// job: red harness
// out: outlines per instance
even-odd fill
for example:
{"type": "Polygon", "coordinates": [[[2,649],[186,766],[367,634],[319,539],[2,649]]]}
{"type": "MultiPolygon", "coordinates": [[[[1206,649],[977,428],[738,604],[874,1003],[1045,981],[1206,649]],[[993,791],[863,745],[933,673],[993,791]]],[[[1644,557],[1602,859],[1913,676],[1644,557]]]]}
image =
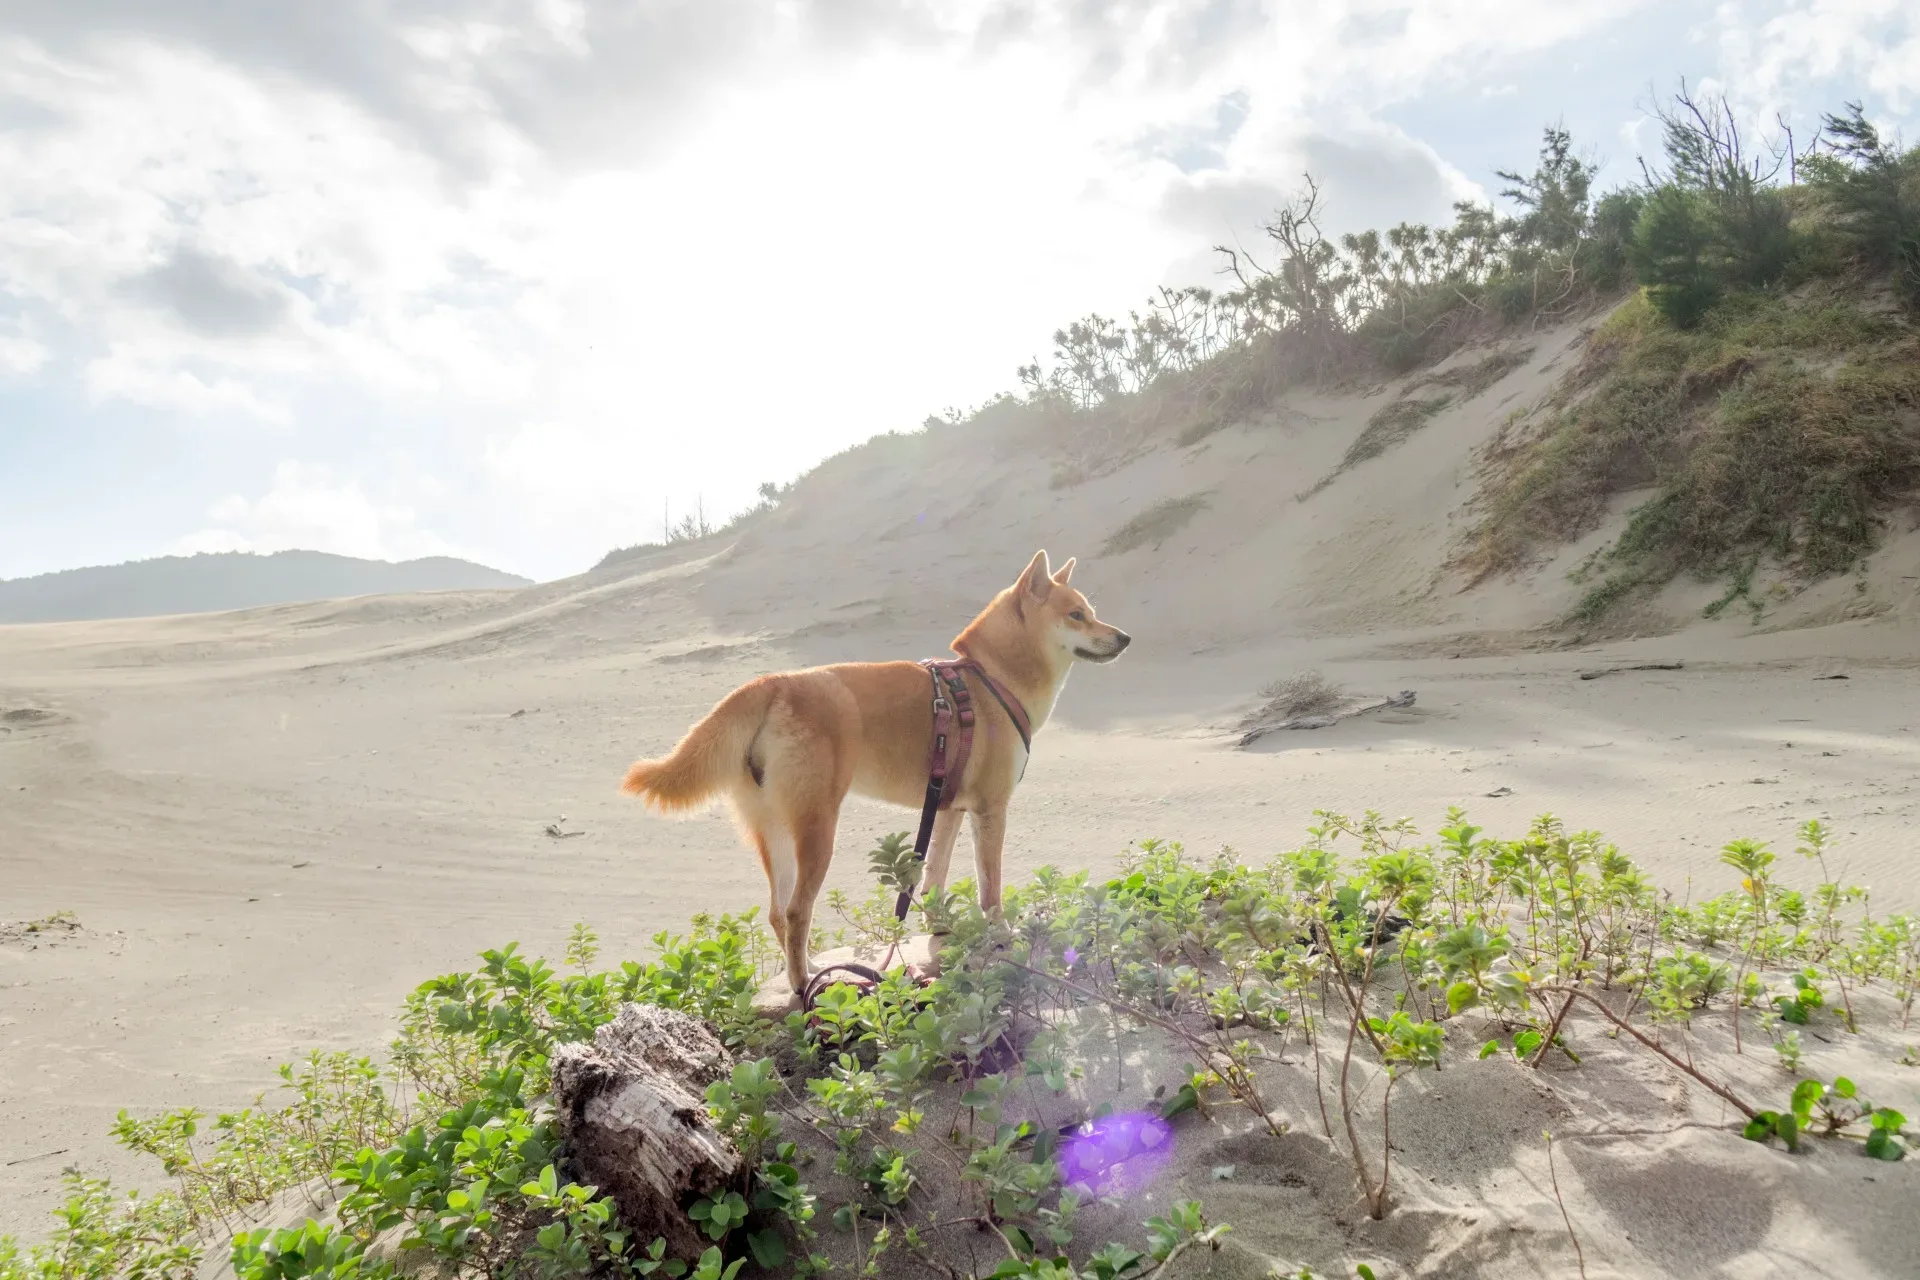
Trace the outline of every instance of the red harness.
{"type": "MultiPolygon", "coordinates": [[[[914,847],[916,863],[924,864],[937,811],[950,808],[958,792],[970,754],[976,715],[967,677],[976,677],[1005,712],[1030,754],[1031,722],[1021,702],[973,660],[942,661],[929,659],[922,662],[931,674],[933,722],[928,754],[928,784],[914,847]]],[[[890,965],[895,950],[891,948],[877,969],[853,961],[830,965],[814,973],[800,994],[802,1007],[811,1013],[820,994],[829,987],[850,981],[869,990],[883,982],[882,971],[890,965]]],[[[896,918],[904,921],[910,908],[912,892],[900,892],[896,905],[896,918]]],[[[924,985],[926,978],[910,969],[914,977],[924,985]]]]}
{"type": "MultiPolygon", "coordinates": [[[[1006,713],[1028,753],[1031,745],[1031,722],[1022,704],[977,662],[969,659],[946,661],[928,659],[921,663],[931,674],[933,722],[928,754],[928,784],[914,847],[916,862],[924,864],[937,811],[950,808],[957,794],[970,754],[976,715],[967,676],[976,677],[1006,713]]],[[[911,893],[903,890],[896,903],[896,917],[904,920],[910,905],[911,893]]]]}

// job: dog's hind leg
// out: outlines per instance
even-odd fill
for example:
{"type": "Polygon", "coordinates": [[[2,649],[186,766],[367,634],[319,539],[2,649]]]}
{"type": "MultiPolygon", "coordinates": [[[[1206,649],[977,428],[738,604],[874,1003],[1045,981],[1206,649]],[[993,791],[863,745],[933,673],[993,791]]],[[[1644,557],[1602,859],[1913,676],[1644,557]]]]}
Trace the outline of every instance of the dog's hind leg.
{"type": "Polygon", "coordinates": [[[795,827],[792,864],[796,869],[796,877],[785,905],[785,947],[790,985],[797,994],[810,977],[809,952],[814,902],[823,884],[833,854],[837,817],[837,805],[807,814],[795,827]]]}
{"type": "Polygon", "coordinates": [[[785,911],[795,877],[790,837],[782,833],[775,838],[781,841],[781,859],[778,872],[769,836],[756,827],[750,831],[750,837],[755,846],[769,883],[770,905],[767,922],[783,954],[785,949],[785,911]]]}

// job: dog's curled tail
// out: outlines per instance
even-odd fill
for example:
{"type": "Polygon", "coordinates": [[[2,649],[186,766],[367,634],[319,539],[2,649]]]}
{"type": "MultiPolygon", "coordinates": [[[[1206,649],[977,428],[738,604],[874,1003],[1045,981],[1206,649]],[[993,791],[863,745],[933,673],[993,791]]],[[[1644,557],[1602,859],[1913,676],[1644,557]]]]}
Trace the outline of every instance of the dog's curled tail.
{"type": "Polygon", "coordinates": [[[621,788],[624,793],[639,797],[652,809],[663,814],[680,813],[698,807],[739,778],[749,777],[749,751],[765,720],[774,692],[771,680],[763,678],[741,686],[719,702],[709,714],[690,729],[666,757],[638,761],[629,768],[621,788]]]}

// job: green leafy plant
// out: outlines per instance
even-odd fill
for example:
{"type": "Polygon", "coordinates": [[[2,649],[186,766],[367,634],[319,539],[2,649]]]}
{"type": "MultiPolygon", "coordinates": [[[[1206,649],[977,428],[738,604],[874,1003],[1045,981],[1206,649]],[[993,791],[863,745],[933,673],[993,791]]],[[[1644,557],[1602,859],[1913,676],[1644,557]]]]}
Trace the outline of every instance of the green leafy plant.
{"type": "MultiPolygon", "coordinates": [[[[1723,852],[1733,887],[1699,903],[1671,904],[1613,844],[1543,814],[1514,838],[1495,838],[1453,810],[1430,844],[1406,821],[1318,812],[1302,843],[1264,861],[1192,857],[1178,842],[1142,841],[1108,874],[1047,870],[1007,889],[1004,913],[989,918],[964,891],[942,905],[949,930],[939,976],[924,987],[896,971],[875,989],[832,988],[809,1017],[759,1020],[740,1001],[779,961],[752,915],[697,918],[686,938],[661,937],[657,958],[597,971],[590,938],[576,931],[564,973],[508,946],[484,953],[480,969],[427,982],[408,1003],[390,1069],[351,1055],[318,1055],[283,1072],[283,1102],[208,1120],[188,1110],[120,1120],[121,1139],[173,1172],[174,1192],[119,1200],[103,1184],[79,1182],[54,1241],[30,1250],[0,1245],[0,1280],[179,1275],[235,1217],[299,1184],[325,1180],[338,1200],[332,1223],[235,1235],[233,1257],[242,1277],[386,1277],[390,1253],[368,1254],[373,1237],[473,1275],[726,1277],[744,1266],[881,1273],[901,1264],[944,1266],[939,1233],[963,1229],[994,1245],[976,1273],[1075,1280],[1143,1280],[1195,1248],[1218,1248],[1226,1230],[1185,1201],[1150,1222],[1138,1241],[1079,1241],[1086,1173],[1067,1130],[1036,1122],[1035,1097],[1061,1105],[1074,1081],[1095,1085],[1084,1046],[1139,1028],[1186,1058],[1130,1122],[1160,1135],[1242,1106],[1271,1137],[1294,1132],[1263,1092],[1262,1074],[1282,1055],[1312,1074],[1312,1139],[1348,1160],[1369,1213],[1390,1213],[1399,1108],[1429,1105],[1400,1084],[1449,1060],[1449,1030],[1467,1030],[1491,1069],[1582,1068],[1583,1036],[1608,1035],[1743,1115],[1747,1137],[1789,1148],[1826,1140],[1893,1162],[1912,1145],[1903,1114],[1868,1102],[1849,1078],[1799,1081],[1780,1111],[1756,1109],[1697,1052],[1696,1020],[1758,1019],[1789,1070],[1799,1066],[1798,1020],[1874,988],[1882,994],[1848,1013],[1905,1005],[1914,982],[1911,921],[1867,912],[1867,899],[1831,877],[1831,833],[1803,827],[1800,847],[1820,883],[1795,888],[1763,844],[1735,840],[1723,852]],[[631,997],[706,1016],[742,1051],[704,1098],[714,1124],[743,1154],[741,1180],[687,1206],[710,1249],[686,1258],[632,1232],[609,1197],[569,1178],[543,1099],[552,1046],[588,1036],[631,997]]],[[[1106,1102],[1085,1118],[1094,1127],[1116,1114],[1106,1102]]]]}

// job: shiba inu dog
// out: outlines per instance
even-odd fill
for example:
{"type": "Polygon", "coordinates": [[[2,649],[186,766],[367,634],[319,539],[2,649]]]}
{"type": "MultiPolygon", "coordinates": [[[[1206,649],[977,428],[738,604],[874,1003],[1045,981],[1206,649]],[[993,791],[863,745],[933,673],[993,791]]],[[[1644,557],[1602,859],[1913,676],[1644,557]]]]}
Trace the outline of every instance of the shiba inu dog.
{"type": "MultiPolygon", "coordinates": [[[[769,922],[785,953],[789,980],[797,994],[810,978],[808,947],[815,901],[833,854],[838,816],[847,792],[917,808],[925,798],[939,684],[920,662],[843,663],[758,677],[728,694],[662,758],[638,761],[629,769],[622,788],[662,814],[683,814],[724,793],[745,836],[758,854],[772,889],[769,922]]],[[[921,893],[944,886],[962,812],[973,826],[980,904],[990,912],[999,910],[1007,804],[1027,764],[1027,735],[1043,726],[1074,662],[1112,662],[1132,637],[1095,617],[1094,606],[1070,584],[1073,558],[1051,573],[1045,550],[952,641],[953,652],[985,680],[975,680],[973,745],[959,777],[949,778],[931,835],[921,893]]]]}

